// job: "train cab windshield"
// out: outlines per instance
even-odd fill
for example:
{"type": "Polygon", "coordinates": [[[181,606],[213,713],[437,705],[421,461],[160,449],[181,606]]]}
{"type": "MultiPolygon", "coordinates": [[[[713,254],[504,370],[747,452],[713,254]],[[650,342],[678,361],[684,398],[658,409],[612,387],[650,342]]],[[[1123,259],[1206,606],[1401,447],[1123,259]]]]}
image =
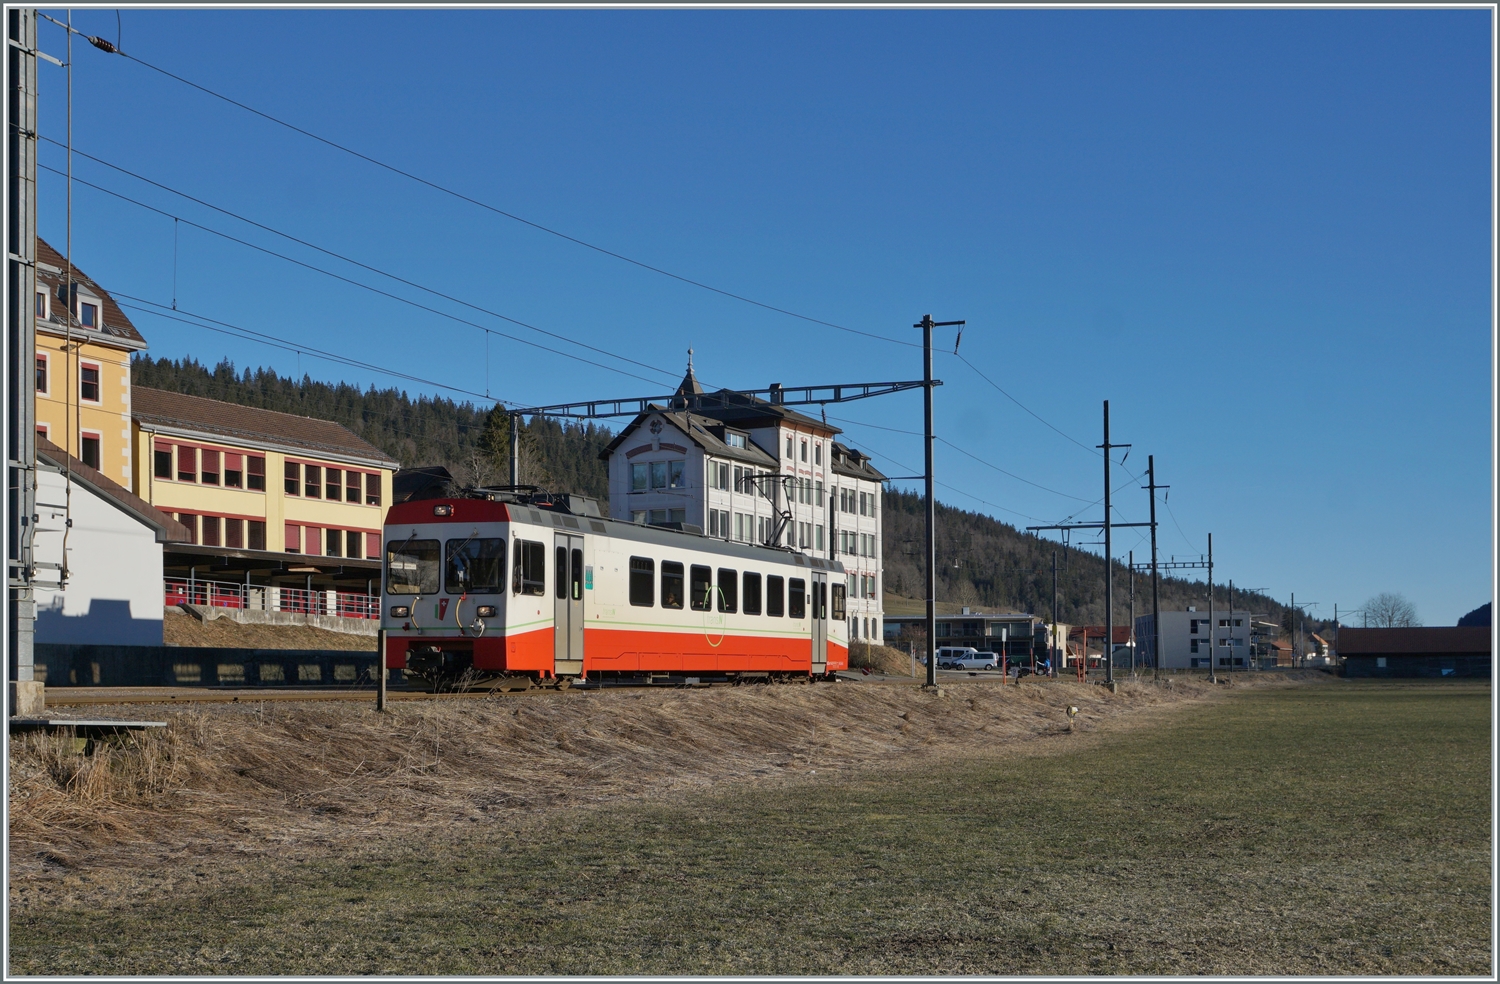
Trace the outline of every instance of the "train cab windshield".
{"type": "Polygon", "coordinates": [[[448,540],[446,546],[446,576],[447,592],[451,594],[479,594],[503,592],[506,555],[506,541],[502,538],[469,538],[448,540]]]}
{"type": "Polygon", "coordinates": [[[409,538],[404,541],[390,540],[387,545],[387,591],[393,595],[417,595],[438,593],[439,587],[440,565],[438,540],[409,538]]]}

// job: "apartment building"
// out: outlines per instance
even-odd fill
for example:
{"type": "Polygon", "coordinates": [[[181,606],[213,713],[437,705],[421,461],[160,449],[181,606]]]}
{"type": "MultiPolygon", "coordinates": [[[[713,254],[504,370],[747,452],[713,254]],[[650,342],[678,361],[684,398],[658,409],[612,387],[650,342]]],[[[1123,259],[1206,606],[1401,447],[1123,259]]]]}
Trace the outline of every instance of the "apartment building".
{"type": "Polygon", "coordinates": [[[127,490],[135,491],[131,452],[131,410],[130,357],[148,345],[109,293],[38,237],[34,310],[36,333],[36,434],[127,490]]]}
{"type": "MultiPolygon", "coordinates": [[[[791,409],[761,400],[708,401],[738,404],[688,411],[686,399],[639,414],[600,454],[608,469],[610,515],[644,524],[691,528],[711,537],[787,547],[821,558],[842,560],[848,572],[852,637],[879,639],[882,633],[881,474],[870,465],[868,457],[835,441],[840,429],[791,409]]],[[[690,365],[675,395],[682,397],[705,394],[690,365]]]]}
{"type": "Polygon", "coordinates": [[[205,547],[289,553],[311,557],[363,559],[378,558],[384,513],[390,502],[392,477],[398,463],[336,422],[227,403],[206,398],[140,387],[134,393],[135,483],[142,497],[189,528],[192,543],[205,547]]]}

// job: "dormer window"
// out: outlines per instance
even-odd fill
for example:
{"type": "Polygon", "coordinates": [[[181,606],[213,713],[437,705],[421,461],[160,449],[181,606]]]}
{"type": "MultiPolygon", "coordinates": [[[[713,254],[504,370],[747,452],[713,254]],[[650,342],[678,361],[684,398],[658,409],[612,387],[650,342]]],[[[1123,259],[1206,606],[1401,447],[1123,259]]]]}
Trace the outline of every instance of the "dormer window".
{"type": "Polygon", "coordinates": [[[742,449],[746,449],[746,436],[743,434],[726,431],[725,438],[725,443],[729,446],[735,448],[742,449]]]}
{"type": "Polygon", "coordinates": [[[50,306],[48,293],[44,290],[39,289],[36,293],[35,317],[42,320],[48,320],[50,316],[50,306]]]}
{"type": "Polygon", "coordinates": [[[99,305],[82,300],[79,305],[79,319],[81,326],[89,328],[99,328],[99,305]]]}

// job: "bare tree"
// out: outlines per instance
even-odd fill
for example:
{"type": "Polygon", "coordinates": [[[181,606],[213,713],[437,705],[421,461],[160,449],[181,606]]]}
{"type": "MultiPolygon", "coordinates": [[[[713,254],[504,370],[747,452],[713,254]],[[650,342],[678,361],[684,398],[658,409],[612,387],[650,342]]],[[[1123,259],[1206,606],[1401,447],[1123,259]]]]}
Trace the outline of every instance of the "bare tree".
{"type": "Polygon", "coordinates": [[[1396,627],[1416,627],[1422,624],[1413,603],[1399,593],[1383,592],[1366,601],[1363,607],[1363,612],[1370,626],[1383,628],[1396,627]]]}

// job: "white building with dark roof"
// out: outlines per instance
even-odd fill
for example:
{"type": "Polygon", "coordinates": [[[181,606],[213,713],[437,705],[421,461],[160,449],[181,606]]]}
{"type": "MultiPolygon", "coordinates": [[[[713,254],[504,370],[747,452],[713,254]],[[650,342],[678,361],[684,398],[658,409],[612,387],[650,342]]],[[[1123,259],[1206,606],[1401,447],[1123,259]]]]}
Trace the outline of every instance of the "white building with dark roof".
{"type": "MultiPolygon", "coordinates": [[[[755,399],[749,406],[717,408],[707,412],[688,411],[683,404],[653,408],[628,423],[600,455],[607,462],[610,515],[644,524],[687,528],[721,539],[784,546],[817,557],[842,560],[847,572],[851,638],[881,638],[882,604],[881,476],[865,455],[834,440],[840,429],[785,407],[755,399]]],[[[704,394],[690,364],[677,395],[704,394]]]]}

